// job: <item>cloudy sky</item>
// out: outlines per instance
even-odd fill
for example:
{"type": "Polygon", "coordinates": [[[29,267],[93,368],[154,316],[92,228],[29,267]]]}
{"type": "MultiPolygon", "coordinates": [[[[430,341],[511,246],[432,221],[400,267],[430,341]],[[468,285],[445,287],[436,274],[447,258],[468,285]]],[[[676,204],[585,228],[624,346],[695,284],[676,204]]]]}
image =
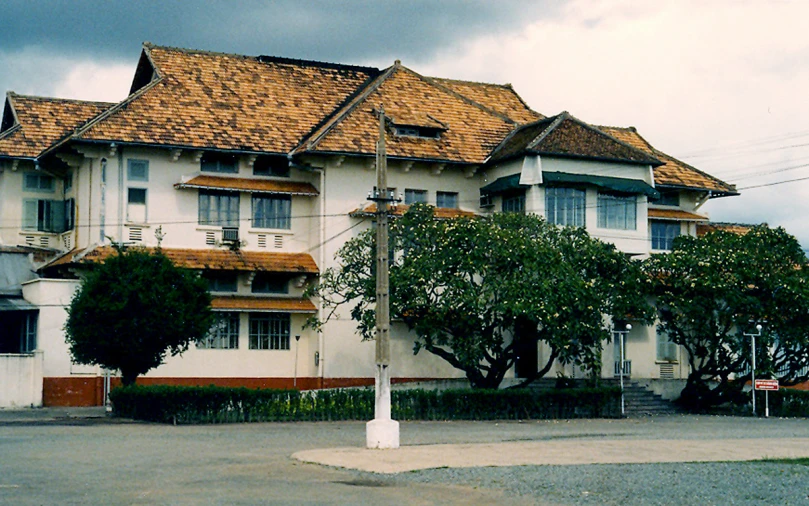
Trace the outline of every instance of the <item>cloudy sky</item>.
{"type": "Polygon", "coordinates": [[[533,109],[551,116],[565,109],[585,122],[634,127],[658,148],[739,187],[742,196],[712,200],[702,208],[716,221],[760,223],[783,226],[809,249],[809,40],[806,25],[809,14],[809,1],[790,1],[594,0],[400,1],[217,1],[3,0],[0,4],[0,90],[28,94],[115,101],[125,98],[143,42],[254,55],[262,54],[387,67],[396,59],[421,74],[511,84],[533,109]]]}

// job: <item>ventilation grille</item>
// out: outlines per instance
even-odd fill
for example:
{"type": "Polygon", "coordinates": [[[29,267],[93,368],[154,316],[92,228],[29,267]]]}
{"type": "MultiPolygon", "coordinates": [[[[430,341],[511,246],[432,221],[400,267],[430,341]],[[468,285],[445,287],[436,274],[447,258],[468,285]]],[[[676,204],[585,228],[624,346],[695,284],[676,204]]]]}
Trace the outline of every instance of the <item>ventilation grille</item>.
{"type": "Polygon", "coordinates": [[[660,364],[660,379],[674,379],[674,364],[660,364]]]}
{"type": "Polygon", "coordinates": [[[45,236],[43,236],[39,238],[39,243],[41,247],[49,247],[50,241],[49,242],[49,237],[45,236]]]}
{"type": "Polygon", "coordinates": [[[130,227],[129,230],[129,240],[132,241],[137,242],[141,242],[142,240],[142,228],[138,227],[130,227]]]}
{"type": "Polygon", "coordinates": [[[28,245],[34,245],[35,240],[34,236],[26,236],[25,239],[25,244],[28,245]]]}
{"type": "Polygon", "coordinates": [[[266,248],[267,246],[267,235],[265,234],[259,234],[258,237],[257,241],[259,249],[260,248],[266,248]]]}
{"type": "Polygon", "coordinates": [[[70,235],[65,235],[62,237],[64,249],[68,250],[72,249],[72,236],[70,235]]]}
{"type": "Polygon", "coordinates": [[[274,238],[274,247],[278,249],[283,248],[283,236],[279,235],[275,235],[274,238]]]}
{"type": "Polygon", "coordinates": [[[209,231],[205,233],[205,244],[208,245],[215,245],[216,243],[216,237],[214,232],[210,231],[209,231]]]}

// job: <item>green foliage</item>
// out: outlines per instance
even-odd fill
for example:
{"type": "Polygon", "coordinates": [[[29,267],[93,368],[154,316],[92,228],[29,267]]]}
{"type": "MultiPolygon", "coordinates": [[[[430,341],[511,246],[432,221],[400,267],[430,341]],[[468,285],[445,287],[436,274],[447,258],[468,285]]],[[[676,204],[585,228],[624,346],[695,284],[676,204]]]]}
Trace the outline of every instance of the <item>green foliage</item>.
{"type": "MultiPolygon", "coordinates": [[[[435,220],[431,206],[413,205],[405,215],[391,224],[390,242],[395,254],[390,270],[391,318],[403,321],[417,336],[415,352],[425,349],[464,371],[474,388],[496,388],[521,353],[530,353],[541,340],[552,349],[548,361],[529,381],[545,375],[555,360],[589,369],[599,369],[602,343],[611,336],[604,314],[646,320],[652,312],[643,295],[640,266],[610,245],[589,237],[584,229],[555,227],[534,214],[500,213],[488,218],[435,220]]],[[[339,267],[324,272],[316,291],[330,311],[327,320],[340,305],[349,304],[351,317],[358,322],[359,333],[366,339],[373,339],[375,322],[374,234],[370,230],[345,244],[338,252],[339,267]]]]}
{"type": "Polygon", "coordinates": [[[143,250],[127,250],[119,252],[88,273],[71,302],[67,322],[65,326],[66,338],[73,360],[78,363],[99,365],[109,369],[120,370],[124,384],[134,383],[136,377],[161,364],[168,352],[173,356],[188,350],[189,343],[203,337],[213,323],[206,283],[196,273],[175,267],[162,253],[143,250]]]}
{"type": "MultiPolygon", "coordinates": [[[[798,417],[809,418],[809,391],[789,389],[780,389],[775,392],[769,392],[769,408],[771,416],[782,417],[798,417]]],[[[757,406],[759,413],[763,412],[766,398],[764,391],[757,391],[756,396],[757,406]]]]}
{"type": "MultiPolygon", "coordinates": [[[[373,418],[375,397],[373,390],[365,389],[308,391],[207,387],[142,386],[134,385],[113,389],[110,396],[116,416],[163,423],[183,424],[297,421],[367,420],[373,418]]],[[[620,391],[616,388],[540,390],[530,389],[490,390],[448,390],[443,392],[422,390],[398,390],[392,392],[392,417],[398,420],[494,420],[620,417],[620,391]]]]}
{"type": "Polygon", "coordinates": [[[651,289],[656,296],[661,329],[674,342],[686,348],[691,371],[680,401],[687,407],[700,411],[726,402],[746,403],[742,390],[745,381],[750,380],[751,338],[746,336],[758,321],[763,325],[762,335],[756,341],[756,377],[778,377],[785,386],[806,380],[806,366],[809,362],[809,274],[806,257],[797,240],[782,229],[757,226],[744,235],[715,231],[701,238],[679,237],[670,254],[652,256],[645,265],[651,289]]]}

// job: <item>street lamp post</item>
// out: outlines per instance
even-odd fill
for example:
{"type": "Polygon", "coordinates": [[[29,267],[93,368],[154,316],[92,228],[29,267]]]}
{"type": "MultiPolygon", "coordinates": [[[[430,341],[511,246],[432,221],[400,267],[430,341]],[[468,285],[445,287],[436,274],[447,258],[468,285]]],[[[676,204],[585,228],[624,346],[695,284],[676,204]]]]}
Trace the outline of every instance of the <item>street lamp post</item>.
{"type": "Polygon", "coordinates": [[[754,417],[756,414],[755,383],[755,370],[756,364],[755,345],[756,337],[759,337],[761,335],[762,325],[758,323],[755,327],[757,333],[745,333],[744,335],[751,338],[752,361],[751,364],[751,377],[752,409],[752,413],[754,417]]]}
{"type": "Polygon", "coordinates": [[[621,412],[622,416],[625,416],[624,378],[625,370],[625,337],[632,328],[631,324],[627,323],[624,330],[621,331],[617,330],[613,331],[619,335],[619,355],[620,359],[619,366],[619,377],[621,393],[621,412]]]}

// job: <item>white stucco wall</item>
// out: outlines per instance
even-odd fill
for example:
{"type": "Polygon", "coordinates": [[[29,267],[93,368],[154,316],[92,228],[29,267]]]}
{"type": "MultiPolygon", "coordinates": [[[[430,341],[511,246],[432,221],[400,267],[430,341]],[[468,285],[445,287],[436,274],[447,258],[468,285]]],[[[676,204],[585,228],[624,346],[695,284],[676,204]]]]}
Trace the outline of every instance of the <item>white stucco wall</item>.
{"type": "Polygon", "coordinates": [[[29,407],[42,407],[43,391],[42,372],[43,362],[43,353],[38,350],[33,353],[25,354],[0,354],[0,404],[0,408],[29,407]]]}

